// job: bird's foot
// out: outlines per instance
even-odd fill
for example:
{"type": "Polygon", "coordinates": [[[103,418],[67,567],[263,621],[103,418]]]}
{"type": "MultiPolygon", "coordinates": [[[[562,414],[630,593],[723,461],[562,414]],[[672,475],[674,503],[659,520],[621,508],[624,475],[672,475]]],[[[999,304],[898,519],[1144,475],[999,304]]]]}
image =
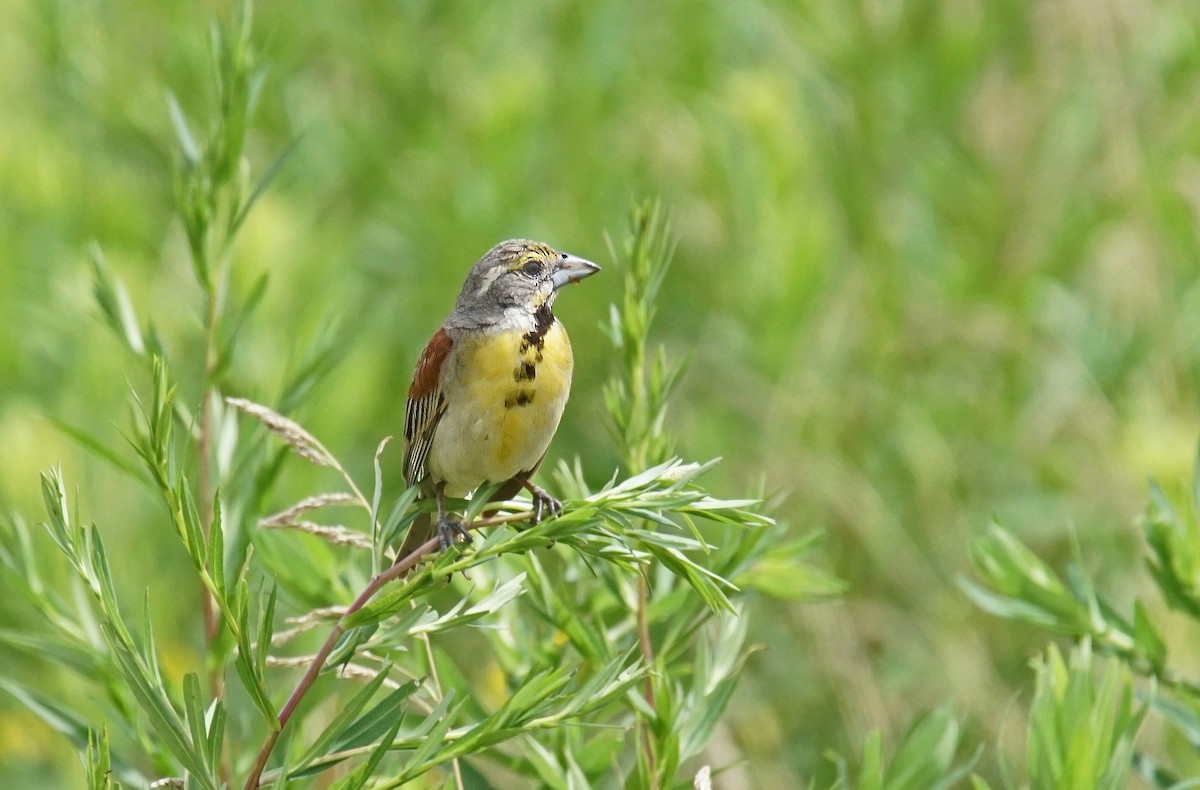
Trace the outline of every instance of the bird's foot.
{"type": "Polygon", "coordinates": [[[438,518],[436,527],[440,545],[442,551],[449,549],[461,537],[466,543],[471,543],[473,539],[462,520],[450,515],[443,515],[438,518]]]}
{"type": "Polygon", "coordinates": [[[541,522],[545,515],[556,516],[561,514],[564,510],[562,503],[543,489],[529,482],[527,486],[531,493],[533,501],[533,514],[532,523],[536,524],[541,522]]]}

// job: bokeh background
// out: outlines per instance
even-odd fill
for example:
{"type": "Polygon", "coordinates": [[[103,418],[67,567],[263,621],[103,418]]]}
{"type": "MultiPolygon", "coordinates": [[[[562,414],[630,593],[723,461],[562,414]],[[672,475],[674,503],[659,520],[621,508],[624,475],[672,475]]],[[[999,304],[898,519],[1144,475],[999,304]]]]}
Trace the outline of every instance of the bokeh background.
{"type": "MultiPolygon", "coordinates": [[[[756,655],[713,747],[720,759],[744,759],[729,786],[789,787],[832,772],[825,750],[853,754],[873,727],[894,739],[917,713],[949,701],[964,718],[989,775],[1001,754],[1018,759],[1031,656],[1045,639],[975,610],[957,588],[973,536],[996,517],[1055,562],[1067,556],[1073,527],[1085,562],[1119,601],[1136,592],[1140,547],[1135,526],[1149,476],[1177,488],[1188,478],[1200,428],[1196,377],[1200,355],[1197,217],[1200,207],[1200,9],[1182,0],[740,0],[736,2],[280,2],[264,0],[255,8],[255,39],[270,65],[249,143],[251,173],[260,173],[294,140],[295,152],[251,216],[235,252],[235,288],[268,271],[271,286],[235,369],[247,395],[268,402],[304,346],[335,330],[344,341],[336,370],[297,417],[364,475],[379,436],[399,433],[403,395],[419,348],[450,307],[467,267],[497,239],[527,235],[609,264],[607,236],[620,237],[632,199],[657,196],[672,214],[679,247],[658,311],[657,340],[691,361],[671,414],[686,458],[725,457],[708,484],[728,497],[764,490],[795,534],[826,531],[820,561],[850,584],[837,603],[763,606],[752,612],[756,655]]],[[[99,321],[90,294],[88,248],[94,241],[178,358],[193,358],[199,307],[179,226],[172,218],[173,143],[166,91],[196,120],[212,112],[207,25],[229,16],[229,1],[5,0],[0,18],[0,508],[39,517],[38,470],[60,462],[84,517],[98,521],[135,602],[148,585],[168,672],[195,668],[200,649],[196,594],[171,583],[188,563],[151,497],[71,442],[51,420],[79,425],[117,447],[138,369],[99,321]]],[[[621,278],[600,275],[558,302],[577,348],[577,386],[554,455],[581,458],[597,480],[616,466],[599,392],[610,365],[601,324],[621,278]]],[[[76,760],[53,733],[0,692],[0,786],[56,787],[81,780],[76,760]]],[[[0,628],[23,624],[0,596],[0,628]]],[[[0,659],[14,676],[38,671],[0,659]]]]}

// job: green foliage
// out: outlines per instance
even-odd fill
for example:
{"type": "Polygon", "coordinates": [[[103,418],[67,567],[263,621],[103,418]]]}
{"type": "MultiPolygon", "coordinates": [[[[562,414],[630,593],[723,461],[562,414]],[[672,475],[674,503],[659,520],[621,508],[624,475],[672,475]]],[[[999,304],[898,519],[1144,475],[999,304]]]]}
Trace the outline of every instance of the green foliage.
{"type": "Polygon", "coordinates": [[[1036,666],[1038,674],[1037,689],[1031,711],[1028,769],[1031,787],[1068,790],[1106,790],[1126,787],[1134,750],[1134,739],[1149,709],[1145,703],[1135,704],[1133,691],[1128,674],[1115,664],[1110,663],[1099,680],[1095,679],[1090,647],[1085,640],[1073,653],[1068,664],[1053,644],[1036,666]]]}
{"type": "Polygon", "coordinates": [[[1096,593],[1093,583],[1078,563],[1070,566],[1065,581],[1003,527],[994,524],[974,544],[972,557],[977,573],[990,589],[962,580],[961,584],[966,593],[982,608],[998,616],[1010,618],[1074,637],[1090,636],[1100,647],[1150,671],[1160,671],[1166,658],[1164,643],[1141,602],[1134,602],[1132,618],[1122,617],[1096,593]]]}
{"type": "MultiPolygon", "coordinates": [[[[259,4],[250,27],[208,30],[213,4],[12,0],[0,4],[0,185],[0,513],[3,517],[0,612],[4,671],[25,696],[0,692],[0,786],[71,786],[91,723],[139,715],[83,606],[90,596],[45,531],[14,526],[42,509],[34,471],[61,464],[72,503],[99,524],[123,611],[139,641],[145,589],[161,668],[182,716],[187,672],[212,693],[211,667],[226,667],[227,729],[239,735],[260,716],[229,658],[238,648],[214,601],[211,641],[197,624],[200,581],[157,482],[123,437],[130,384],[151,413],[155,357],[164,359],[173,393],[175,452],[201,529],[219,500],[220,551],[206,538],[207,573],[232,595],[247,567],[250,647],[270,625],[281,648],[257,653],[277,706],[334,619],[307,613],[350,600],[388,565],[411,508],[399,495],[395,442],[374,459],[380,437],[394,432],[411,365],[477,254],[507,235],[541,237],[605,264],[606,272],[562,297],[562,314],[576,347],[576,383],[553,454],[580,457],[588,492],[598,492],[614,468],[644,469],[673,456],[726,459],[699,480],[706,490],[765,498],[780,523],[803,526],[729,580],[745,593],[787,596],[794,603],[751,609],[746,644],[760,645],[710,743],[716,786],[825,786],[836,778],[825,751],[856,755],[870,730],[890,756],[917,712],[953,699],[965,753],[986,744],[977,771],[996,785],[1002,756],[1022,766],[1029,656],[1044,649],[1043,626],[983,615],[955,584],[982,524],[1006,524],[1057,581],[1020,609],[1091,636],[1096,654],[1187,673],[1197,662],[1186,608],[1194,588],[1186,500],[1167,485],[1184,535],[1161,535],[1162,583],[1130,571],[1143,537],[1128,528],[1145,478],[1184,479],[1200,421],[1195,156],[1196,4],[1176,1],[1131,5],[942,0],[705,3],[259,4]],[[659,194],[671,211],[678,254],[661,283],[646,371],[663,343],[669,370],[686,358],[654,460],[627,468],[625,447],[603,428],[612,303],[623,309],[625,270],[604,258],[604,229],[617,228],[631,194],[659,194]],[[294,451],[222,398],[267,404],[325,441],[373,508],[369,515],[335,469],[296,462],[294,451]],[[819,533],[824,559],[854,592],[834,605],[806,605],[841,585],[806,563],[819,533]],[[261,522],[334,490],[352,500],[305,509],[269,528],[261,522]],[[276,623],[254,619],[276,593],[276,623]],[[210,490],[199,479],[199,458],[209,458],[210,490]]],[[[1147,776],[1195,776],[1192,715],[1160,682],[1137,764],[1147,776]]],[[[463,629],[438,630],[431,639],[452,658],[479,657],[483,626],[513,603],[463,629]]],[[[137,730],[109,726],[113,777],[131,776],[125,757],[144,752],[137,730]]],[[[455,582],[424,602],[441,617],[465,595],[455,582]]],[[[469,680],[497,693],[502,673],[467,661],[469,680]]],[[[329,660],[349,669],[364,626],[335,647],[329,660]]],[[[288,729],[272,759],[294,758],[308,743],[288,729]]],[[[588,756],[551,754],[580,785],[588,756]]],[[[692,587],[683,585],[647,611],[656,617],[692,587]]],[[[721,526],[700,526],[700,541],[722,546],[721,526]]],[[[552,572],[564,559],[532,546],[552,572]]],[[[332,770],[372,774],[351,760],[332,770]]]]}
{"type": "Polygon", "coordinates": [[[901,739],[891,760],[885,759],[882,738],[877,730],[868,736],[862,750],[861,765],[854,777],[845,761],[835,756],[833,758],[838,767],[838,780],[832,787],[837,789],[856,788],[860,790],[938,790],[955,786],[964,779],[979,756],[978,750],[971,759],[956,765],[961,742],[961,728],[949,707],[944,707],[915,719],[901,739]]]}
{"type": "MultiPolygon", "coordinates": [[[[1178,637],[1187,630],[1167,623],[1166,615],[1144,598],[1133,598],[1131,616],[1122,616],[1115,606],[1097,592],[1097,584],[1083,567],[1082,551],[1076,548],[1076,561],[1068,566],[1065,580],[1007,530],[995,525],[973,545],[973,561],[980,584],[961,582],[974,602],[992,614],[1072,637],[1079,642],[1068,665],[1053,645],[1037,665],[1038,683],[1031,714],[1027,768],[1032,786],[1059,788],[1124,787],[1133,766],[1157,787],[1170,787],[1196,771],[1196,757],[1172,752],[1166,764],[1154,754],[1162,749],[1152,744],[1139,748],[1134,739],[1142,722],[1152,712],[1185,742],[1195,742],[1200,720],[1200,685],[1171,659],[1186,645],[1178,637]],[[1099,681],[1094,680],[1092,649],[1112,658],[1099,681]],[[1148,679],[1136,705],[1131,676],[1148,679]]],[[[1193,484],[1186,509],[1176,508],[1159,485],[1151,483],[1151,501],[1143,521],[1151,580],[1167,606],[1181,614],[1192,630],[1200,619],[1193,594],[1196,583],[1195,567],[1191,560],[1197,549],[1197,515],[1200,510],[1200,489],[1193,484]]]]}
{"type": "Polygon", "coordinates": [[[666,459],[672,451],[665,423],[668,399],[682,371],[682,365],[668,361],[665,350],[661,347],[651,354],[647,346],[647,339],[654,317],[659,294],[673,251],[666,217],[658,205],[641,205],[632,212],[629,231],[621,256],[625,278],[623,303],[611,306],[609,332],[619,370],[605,385],[605,402],[619,450],[627,468],[635,472],[666,459]]]}
{"type": "MultiPolygon", "coordinates": [[[[477,778],[490,773],[484,756],[513,774],[551,786],[673,786],[711,740],[752,649],[745,647],[752,591],[783,592],[796,599],[829,594],[837,585],[799,562],[813,542],[778,545],[780,530],[753,499],[722,500],[706,492],[699,479],[714,466],[672,459],[663,415],[678,371],[661,349],[647,366],[647,336],[667,262],[670,231],[657,207],[637,207],[617,266],[627,272],[625,299],[612,312],[613,340],[623,364],[607,389],[610,415],[632,475],[593,486],[579,461],[556,471],[566,512],[532,526],[528,502],[504,502],[481,515],[489,490],[462,505],[484,537],[468,550],[395,557],[393,545],[426,503],[405,489],[385,509],[384,439],[375,453],[369,498],[345,466],[315,435],[282,411],[231,394],[226,375],[239,347],[239,333],[265,293],[265,278],[257,277],[243,294],[233,288],[232,248],[247,213],[277,165],[247,194],[243,145],[262,81],[249,35],[249,5],[241,4],[230,33],[212,30],[218,112],[204,134],[196,133],[176,100],[169,103],[180,159],[176,197],[203,309],[198,358],[168,352],[149,322],[144,332],[133,301],[98,249],[93,255],[94,294],[101,316],[148,375],[148,396],[135,387],[126,442],[137,463],[77,427],[68,432],[129,479],[151,490],[187,559],[204,607],[195,619],[207,644],[204,664],[174,679],[163,672],[148,594],[136,626],[119,600],[138,580],[117,578],[104,547],[101,528],[74,513],[59,469],[42,476],[47,532],[69,567],[70,602],[39,576],[34,539],[20,518],[4,522],[2,564],[5,580],[40,618],[40,626],[0,633],[9,649],[33,652],[77,674],[99,711],[33,691],[11,678],[3,686],[80,749],[91,787],[140,786],[152,781],[205,788],[276,786],[339,769],[338,787],[396,787],[446,767],[460,788],[465,759],[477,778]],[[268,516],[260,510],[294,458],[332,475],[335,484],[268,516]],[[360,528],[313,521],[335,506],[359,511],[360,528]],[[176,368],[199,371],[197,393],[187,397],[176,368]],[[454,635],[475,644],[466,654],[447,652],[442,641],[454,635]],[[646,740],[621,738],[637,721],[646,740]],[[325,640],[314,653],[304,646],[323,632],[325,640]]],[[[285,383],[283,400],[297,405],[312,385],[285,383]]],[[[329,367],[320,363],[300,368],[315,383],[329,367]]]]}

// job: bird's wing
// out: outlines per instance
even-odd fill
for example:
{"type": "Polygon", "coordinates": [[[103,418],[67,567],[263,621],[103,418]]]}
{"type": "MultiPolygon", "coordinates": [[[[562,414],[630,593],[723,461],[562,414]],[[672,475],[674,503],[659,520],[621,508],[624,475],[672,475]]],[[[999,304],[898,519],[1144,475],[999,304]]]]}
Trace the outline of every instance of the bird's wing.
{"type": "Polygon", "coordinates": [[[437,424],[446,408],[445,398],[439,386],[441,367],[453,347],[453,340],[444,329],[440,329],[433,336],[419,358],[409,390],[406,406],[404,431],[405,447],[403,471],[406,484],[411,485],[427,477],[426,461],[437,424]]]}

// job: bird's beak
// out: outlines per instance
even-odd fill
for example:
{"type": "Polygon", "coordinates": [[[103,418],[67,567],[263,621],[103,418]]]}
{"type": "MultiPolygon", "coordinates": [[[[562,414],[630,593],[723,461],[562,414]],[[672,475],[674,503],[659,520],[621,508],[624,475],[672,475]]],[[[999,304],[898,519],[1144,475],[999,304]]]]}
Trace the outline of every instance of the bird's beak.
{"type": "Polygon", "coordinates": [[[556,258],[553,273],[551,277],[553,285],[556,290],[570,283],[576,282],[599,271],[600,267],[594,263],[576,256],[564,253],[560,257],[556,258]]]}

